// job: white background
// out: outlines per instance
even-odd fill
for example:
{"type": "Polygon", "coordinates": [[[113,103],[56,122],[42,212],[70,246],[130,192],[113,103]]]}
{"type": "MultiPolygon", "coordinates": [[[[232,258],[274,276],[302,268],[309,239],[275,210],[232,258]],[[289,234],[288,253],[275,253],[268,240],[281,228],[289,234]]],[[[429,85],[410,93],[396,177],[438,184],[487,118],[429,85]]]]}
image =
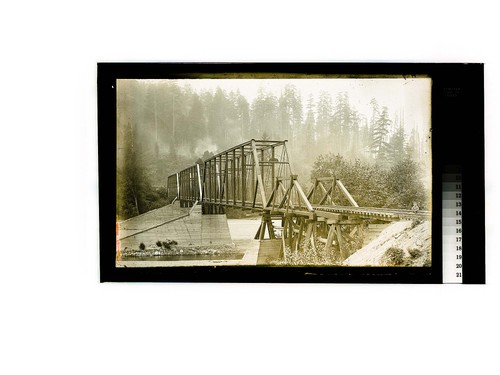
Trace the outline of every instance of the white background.
{"type": "Polygon", "coordinates": [[[59,2],[55,1],[5,3],[0,14],[1,120],[0,157],[2,170],[0,192],[2,268],[0,272],[0,372],[4,374],[313,374],[317,373],[366,374],[498,374],[499,317],[498,232],[492,213],[500,210],[495,164],[498,159],[498,112],[494,108],[499,99],[498,13],[493,1],[418,1],[406,6],[400,1],[291,2],[275,5],[270,1],[234,2],[230,1],[174,2],[144,0],[140,2],[122,1],[59,2]],[[211,284],[100,284],[98,271],[96,69],[97,61],[333,61],[486,62],[487,234],[487,285],[233,285],[211,284]]]}

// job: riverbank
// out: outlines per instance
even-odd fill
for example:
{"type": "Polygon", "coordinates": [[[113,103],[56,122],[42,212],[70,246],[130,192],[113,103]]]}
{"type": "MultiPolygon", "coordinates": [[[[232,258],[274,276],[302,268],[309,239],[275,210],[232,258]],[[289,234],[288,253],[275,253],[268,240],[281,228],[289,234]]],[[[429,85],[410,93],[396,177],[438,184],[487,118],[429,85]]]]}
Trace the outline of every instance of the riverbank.
{"type": "Polygon", "coordinates": [[[253,239],[260,224],[260,219],[256,218],[248,219],[228,219],[227,223],[232,240],[225,244],[194,245],[182,246],[176,243],[174,239],[164,241],[164,243],[154,245],[150,244],[142,249],[126,249],[122,250],[122,257],[116,261],[116,266],[125,268],[142,267],[172,267],[195,266],[219,266],[256,265],[260,246],[260,241],[253,239]],[[202,259],[178,259],[181,258],[188,258],[191,256],[195,257],[197,256],[202,259]],[[177,258],[177,260],[164,260],[164,257],[168,257],[177,258]]]}

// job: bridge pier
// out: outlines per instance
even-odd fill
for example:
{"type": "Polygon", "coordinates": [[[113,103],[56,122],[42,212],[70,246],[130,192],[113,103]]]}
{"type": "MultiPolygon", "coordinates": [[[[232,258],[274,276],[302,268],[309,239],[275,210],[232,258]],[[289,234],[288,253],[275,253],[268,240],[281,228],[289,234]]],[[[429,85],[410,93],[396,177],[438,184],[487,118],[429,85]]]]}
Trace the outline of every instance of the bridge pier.
{"type": "Polygon", "coordinates": [[[225,208],[223,205],[210,203],[203,203],[202,206],[202,214],[225,214],[225,208]]]}
{"type": "Polygon", "coordinates": [[[187,200],[179,200],[179,204],[181,208],[188,208],[193,207],[194,203],[193,201],[187,200]]]}
{"type": "MultiPolygon", "coordinates": [[[[275,229],[272,220],[273,215],[270,212],[266,211],[262,216],[261,224],[254,238],[254,239],[258,239],[261,240],[265,239],[265,234],[267,228],[267,230],[269,239],[276,239],[276,236],[274,232],[275,229]]],[[[282,221],[283,223],[283,218],[282,221]]]]}

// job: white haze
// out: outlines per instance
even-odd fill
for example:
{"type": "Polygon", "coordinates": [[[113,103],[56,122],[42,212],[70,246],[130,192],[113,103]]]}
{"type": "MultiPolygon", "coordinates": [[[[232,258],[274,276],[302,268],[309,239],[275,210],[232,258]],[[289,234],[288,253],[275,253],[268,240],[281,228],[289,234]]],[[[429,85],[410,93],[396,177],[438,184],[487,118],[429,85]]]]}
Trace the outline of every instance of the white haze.
{"type": "Polygon", "coordinates": [[[431,94],[432,80],[428,78],[361,78],[357,79],[347,78],[313,79],[308,78],[304,79],[188,79],[176,81],[182,86],[191,86],[197,93],[205,90],[213,92],[219,87],[227,92],[238,91],[248,100],[249,104],[257,97],[259,90],[273,94],[278,98],[286,85],[292,84],[300,91],[305,115],[308,97],[312,95],[316,106],[321,91],[325,91],[329,93],[334,104],[337,93],[345,92],[349,93],[349,103],[369,120],[372,112],[370,104],[372,98],[376,99],[380,107],[384,106],[388,107],[389,115],[394,119],[396,112],[400,119],[404,115],[405,130],[408,134],[414,127],[422,134],[426,134],[431,126],[431,94]]]}

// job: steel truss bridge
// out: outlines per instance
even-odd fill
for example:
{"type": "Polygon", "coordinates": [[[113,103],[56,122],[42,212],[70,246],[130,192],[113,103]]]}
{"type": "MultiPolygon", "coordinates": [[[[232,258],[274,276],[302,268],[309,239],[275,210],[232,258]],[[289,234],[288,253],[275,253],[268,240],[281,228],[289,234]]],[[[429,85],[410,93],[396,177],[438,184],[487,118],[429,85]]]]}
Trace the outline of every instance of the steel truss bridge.
{"type": "Polygon", "coordinates": [[[262,216],[261,224],[254,239],[276,239],[277,235],[295,252],[300,251],[301,244],[309,243],[315,251],[317,242],[324,243],[324,251],[337,251],[341,259],[347,259],[356,241],[360,238],[367,223],[375,221],[391,222],[418,218],[426,220],[430,218],[430,212],[398,209],[359,207],[340,179],[330,176],[315,179],[309,190],[305,192],[299,183],[296,175],[292,173],[285,141],[257,140],[253,139],[222,152],[206,160],[201,164],[196,164],[168,177],[168,196],[177,199],[182,207],[190,207],[196,204],[202,204],[202,214],[224,214],[227,207],[259,211],[262,216]],[[281,222],[280,226],[275,225],[276,221],[281,222]]]}

